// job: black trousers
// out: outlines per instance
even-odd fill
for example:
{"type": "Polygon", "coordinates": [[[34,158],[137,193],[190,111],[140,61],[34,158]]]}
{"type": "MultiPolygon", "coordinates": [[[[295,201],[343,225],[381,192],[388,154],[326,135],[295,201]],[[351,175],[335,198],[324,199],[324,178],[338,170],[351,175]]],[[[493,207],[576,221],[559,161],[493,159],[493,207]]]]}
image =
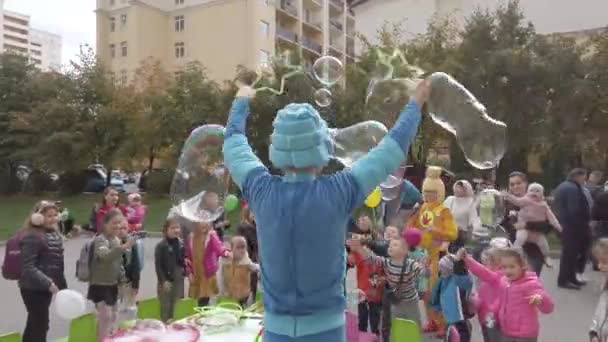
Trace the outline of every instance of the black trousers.
{"type": "Polygon", "coordinates": [[[558,284],[567,284],[565,283],[576,281],[576,273],[582,273],[587,260],[588,247],[590,242],[589,236],[585,236],[584,232],[578,231],[568,231],[570,228],[565,228],[562,234],[562,251],[560,261],[560,266],[558,278],[558,284]]]}
{"type": "Polygon", "coordinates": [[[257,301],[256,300],[257,292],[258,278],[258,274],[257,272],[253,272],[251,275],[250,280],[250,287],[252,294],[253,302],[257,301]]]}
{"type": "Polygon", "coordinates": [[[591,244],[592,240],[590,232],[582,237],[581,238],[577,260],[577,266],[576,272],[581,274],[585,272],[586,266],[590,258],[591,244]]]}
{"type": "Polygon", "coordinates": [[[26,308],[27,316],[26,326],[23,335],[22,342],[46,342],[49,328],[49,309],[53,295],[47,291],[37,291],[25,289],[20,289],[22,298],[26,308]]]}
{"type": "MultiPolygon", "coordinates": [[[[469,322],[465,320],[466,321],[461,321],[448,326],[448,329],[450,329],[450,326],[454,326],[458,332],[460,339],[461,342],[471,342],[471,329],[470,324],[469,322]]],[[[449,342],[451,340],[448,333],[446,333],[445,342],[449,342]]]]}
{"type": "Polygon", "coordinates": [[[382,303],[378,303],[365,301],[358,304],[358,326],[360,331],[364,332],[368,332],[368,322],[371,332],[377,335],[379,334],[380,315],[382,307],[382,303]]]}

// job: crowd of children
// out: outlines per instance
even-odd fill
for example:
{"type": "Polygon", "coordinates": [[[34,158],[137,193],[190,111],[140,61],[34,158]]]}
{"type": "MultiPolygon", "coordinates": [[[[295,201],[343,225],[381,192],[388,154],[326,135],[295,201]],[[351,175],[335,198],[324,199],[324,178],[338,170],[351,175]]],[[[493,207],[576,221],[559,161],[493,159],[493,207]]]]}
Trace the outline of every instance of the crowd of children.
{"type": "MultiPolygon", "coordinates": [[[[369,238],[368,231],[373,230],[365,214],[357,219],[358,228],[347,245],[350,249],[349,262],[356,267],[358,288],[365,294],[365,299],[358,304],[359,330],[375,332],[384,341],[390,341],[390,322],[397,318],[413,321],[425,332],[436,332],[438,337],[450,342],[458,335],[458,341],[470,342],[474,333],[469,320],[477,315],[484,342],[525,342],[538,341],[540,330],[538,314],[550,314],[554,308],[553,301],[534,272],[529,271],[521,246],[529,238],[518,232],[517,246],[493,245],[481,253],[481,264],[468,254],[464,247],[470,237],[468,229],[479,229],[480,221],[471,210],[478,205],[471,196],[471,190],[466,182],[456,183],[463,190],[444,204],[445,189],[436,170],[431,169],[422,187],[423,202],[400,231],[397,227],[386,226],[383,239],[369,238]],[[456,220],[450,209],[459,207],[463,218],[456,220]],[[419,306],[422,299],[424,310],[419,306]]],[[[559,231],[560,226],[544,199],[542,186],[533,185],[524,199],[504,195],[510,201],[522,207],[521,220],[524,226],[541,226],[545,231],[552,226],[559,231]]]]}
{"type": "MultiPolygon", "coordinates": [[[[476,315],[484,342],[538,342],[540,332],[539,313],[550,314],[554,309],[552,298],[545,290],[536,273],[529,271],[521,245],[531,239],[521,232],[535,226],[540,231],[562,229],[544,199],[542,185],[530,184],[527,197],[519,198],[505,194],[506,199],[519,207],[517,239],[514,246],[491,246],[483,251],[479,261],[470,256],[464,247],[467,238],[460,234],[462,224],[454,219],[449,205],[443,206],[445,188],[433,171],[428,173],[422,189],[424,201],[412,215],[404,227],[386,226],[381,235],[374,234],[374,224],[368,215],[359,215],[347,245],[349,249],[348,264],[356,268],[358,289],[364,294],[358,305],[358,329],[375,334],[383,341],[390,341],[392,319],[412,320],[425,332],[436,332],[438,337],[450,342],[456,334],[461,342],[471,341],[475,333],[469,321],[476,315]]],[[[163,238],[156,246],[154,256],[162,320],[166,322],[172,319],[175,303],[185,295],[188,280],[188,296],[197,299],[200,306],[209,305],[210,299],[218,296],[246,306],[256,295],[259,269],[256,225],[254,213],[246,205],[242,210],[242,221],[236,235],[225,245],[219,236],[216,223],[195,223],[191,232],[183,240],[179,221],[169,217],[162,228],[163,238]]],[[[97,331],[99,342],[115,330],[121,312],[134,319],[140,273],[143,267],[143,251],[134,232],[142,228],[145,208],[139,195],[129,195],[129,206],[121,207],[111,189],[106,191],[97,226],[98,233],[91,242],[92,255],[87,298],[94,303],[97,313],[97,331]]],[[[60,210],[54,203],[38,204],[26,225],[28,231],[37,232],[38,227],[48,234],[58,222],[60,210]],[[57,215],[55,221],[37,218],[36,213],[57,215]]],[[[608,335],[608,281],[600,297],[589,332],[590,342],[603,342],[608,335]]],[[[35,280],[30,269],[37,266],[27,264],[20,282],[29,315],[26,336],[32,336],[38,308],[34,308],[28,288],[35,280]]],[[[608,239],[602,238],[593,250],[601,271],[608,272],[608,239]]],[[[61,282],[49,285],[50,293],[65,287],[65,279],[61,282]]],[[[546,241],[538,237],[535,241],[546,254],[546,241]]],[[[474,222],[467,203],[462,211],[474,222]]],[[[32,238],[24,241],[39,241],[32,238]]]]}

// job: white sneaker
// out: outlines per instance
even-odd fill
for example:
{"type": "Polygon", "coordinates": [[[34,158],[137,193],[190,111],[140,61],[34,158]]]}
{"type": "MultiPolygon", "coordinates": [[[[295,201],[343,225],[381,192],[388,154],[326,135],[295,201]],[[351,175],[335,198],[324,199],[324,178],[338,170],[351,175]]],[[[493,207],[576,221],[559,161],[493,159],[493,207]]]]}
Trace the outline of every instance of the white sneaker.
{"type": "Polygon", "coordinates": [[[585,283],[589,281],[589,280],[585,275],[581,273],[577,273],[576,275],[576,279],[580,282],[585,282],[585,283]]]}

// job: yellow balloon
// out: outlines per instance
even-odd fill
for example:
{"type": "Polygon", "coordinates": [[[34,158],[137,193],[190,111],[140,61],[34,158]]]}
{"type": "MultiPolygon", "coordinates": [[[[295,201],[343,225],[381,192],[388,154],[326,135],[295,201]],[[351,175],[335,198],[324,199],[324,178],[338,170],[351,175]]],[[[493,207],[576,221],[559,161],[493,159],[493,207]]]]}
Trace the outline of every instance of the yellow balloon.
{"type": "Polygon", "coordinates": [[[368,196],[364,203],[367,207],[372,208],[373,208],[377,207],[380,203],[382,198],[382,194],[380,188],[376,187],[368,196]]]}

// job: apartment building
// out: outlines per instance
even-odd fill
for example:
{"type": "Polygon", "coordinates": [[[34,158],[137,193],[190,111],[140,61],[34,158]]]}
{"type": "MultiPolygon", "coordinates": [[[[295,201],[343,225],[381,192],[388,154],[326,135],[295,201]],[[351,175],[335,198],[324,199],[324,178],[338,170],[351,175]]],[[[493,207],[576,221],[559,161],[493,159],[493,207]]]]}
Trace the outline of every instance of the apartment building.
{"type": "Polygon", "coordinates": [[[118,80],[126,82],[144,59],[152,57],[164,63],[168,69],[176,71],[190,61],[199,61],[207,70],[211,78],[220,81],[234,78],[237,66],[241,65],[253,69],[286,51],[299,55],[304,64],[311,65],[320,55],[331,54],[346,63],[354,60],[354,40],[355,19],[344,0],[97,0],[97,52],[102,62],[111,68],[118,80]]]}
{"type": "MultiPolygon", "coordinates": [[[[444,15],[451,15],[459,24],[464,24],[465,18],[469,16],[477,9],[484,9],[495,10],[498,6],[506,4],[509,0],[354,0],[351,7],[357,16],[356,30],[373,42],[377,42],[376,32],[386,22],[398,22],[403,24],[403,28],[410,37],[425,32],[430,18],[435,14],[444,15]]],[[[608,25],[608,0],[520,0],[520,6],[526,19],[533,23],[538,33],[543,34],[563,33],[570,36],[578,33],[585,35],[608,25]]]]}
{"type": "Polygon", "coordinates": [[[39,68],[44,71],[56,70],[57,72],[61,67],[61,58],[62,40],[60,36],[52,33],[32,28],[30,24],[30,16],[10,11],[4,9],[4,2],[0,0],[0,52],[6,52],[17,53],[28,57],[30,62],[39,68]]]}

